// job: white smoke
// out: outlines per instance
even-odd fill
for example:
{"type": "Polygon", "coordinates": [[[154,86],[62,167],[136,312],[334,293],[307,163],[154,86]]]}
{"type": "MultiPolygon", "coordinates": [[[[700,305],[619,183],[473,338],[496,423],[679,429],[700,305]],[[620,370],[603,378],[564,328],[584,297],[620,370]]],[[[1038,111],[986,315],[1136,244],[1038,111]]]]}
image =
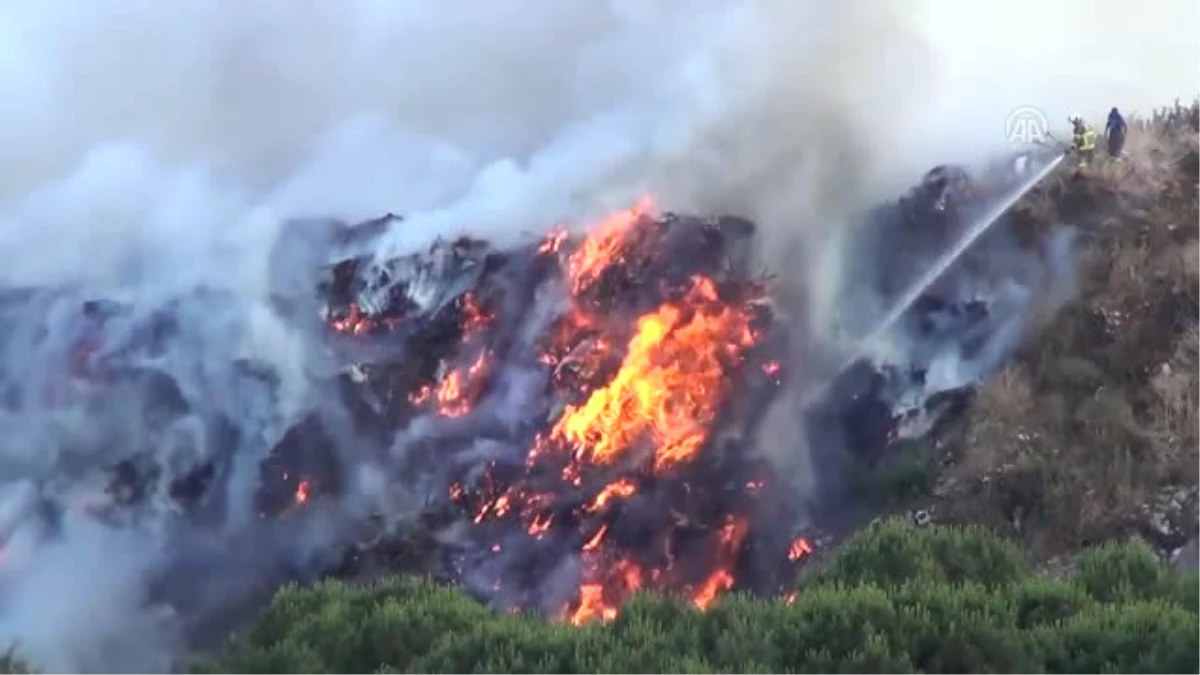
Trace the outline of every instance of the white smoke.
{"type": "Polygon", "coordinates": [[[18,651],[35,659],[44,672],[60,672],[108,670],[118,666],[142,672],[162,672],[170,667],[178,637],[166,617],[146,610],[142,604],[146,597],[145,576],[157,560],[155,542],[130,531],[112,529],[85,518],[72,518],[64,524],[64,538],[42,546],[19,537],[9,542],[9,564],[24,567],[18,583],[11,585],[4,601],[4,624],[0,625],[0,635],[19,638],[18,651]]]}
{"type": "MultiPolygon", "coordinates": [[[[268,362],[284,377],[276,416],[286,420],[305,396],[305,346],[265,312],[269,249],[285,217],[323,214],[355,219],[390,211],[411,216],[389,250],[407,249],[460,230],[503,240],[565,219],[579,221],[652,192],[663,208],[737,212],[759,219],[770,233],[765,259],[809,288],[811,305],[831,296],[840,271],[821,264],[850,211],[910,180],[929,165],[1002,146],[1005,117],[1017,105],[1041,105],[1055,119],[1071,108],[1098,117],[1110,104],[1138,109],[1195,93],[1197,75],[1195,24],[1195,3],[1181,0],[1142,6],[1133,18],[1123,5],[1074,0],[1034,11],[1032,2],[1007,3],[1002,21],[993,9],[947,0],[856,2],[784,0],[670,0],[431,2],[276,0],[114,4],[100,0],[28,0],[0,6],[0,234],[0,286],[78,285],[93,295],[133,298],[147,307],[200,284],[228,294],[229,329],[213,344],[194,344],[196,363],[248,356],[268,362]]],[[[145,655],[159,653],[146,633],[145,651],[100,648],[110,636],[87,627],[128,625],[130,560],[99,537],[72,539],[69,557],[89,560],[88,580],[111,579],[107,585],[68,583],[80,571],[48,562],[20,597],[38,596],[36,615],[25,615],[26,601],[5,604],[0,639],[18,639],[34,659],[54,668],[146,668],[145,655]]],[[[33,438],[9,433],[3,458],[34,454],[33,438]]],[[[8,353],[5,368],[26,373],[48,355],[8,353]]]]}

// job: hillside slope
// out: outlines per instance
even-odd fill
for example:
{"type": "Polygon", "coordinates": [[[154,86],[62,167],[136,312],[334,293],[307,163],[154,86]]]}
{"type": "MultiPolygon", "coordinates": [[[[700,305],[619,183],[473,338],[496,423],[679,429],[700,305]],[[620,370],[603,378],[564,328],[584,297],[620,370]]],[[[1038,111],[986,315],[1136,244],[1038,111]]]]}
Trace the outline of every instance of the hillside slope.
{"type": "Polygon", "coordinates": [[[1124,161],[1103,159],[1086,168],[1065,167],[1016,206],[1017,225],[1030,231],[1060,221],[1076,226],[1079,233],[1078,289],[1075,298],[1028,342],[1015,362],[981,389],[952,442],[937,489],[939,519],[987,523],[1023,540],[1039,554],[1061,554],[1101,540],[1137,534],[1168,554],[1196,537],[1198,288],[1200,281],[1200,249],[1197,242],[1197,134],[1199,106],[1169,108],[1133,125],[1124,161]]]}

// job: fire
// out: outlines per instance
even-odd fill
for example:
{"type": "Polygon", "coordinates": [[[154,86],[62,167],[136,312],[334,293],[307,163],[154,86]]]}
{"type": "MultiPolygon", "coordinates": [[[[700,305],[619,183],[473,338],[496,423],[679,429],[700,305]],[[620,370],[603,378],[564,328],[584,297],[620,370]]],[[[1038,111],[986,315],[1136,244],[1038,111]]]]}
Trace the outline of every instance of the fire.
{"type": "Polygon", "coordinates": [[[604,486],[604,487],[591,502],[588,508],[591,511],[600,511],[606,508],[613,499],[629,497],[636,492],[636,486],[632,480],[627,479],[623,479],[604,486]]]}
{"type": "Polygon", "coordinates": [[[550,434],[575,448],[576,457],[601,464],[613,464],[645,438],[654,443],[654,470],[660,471],[693,457],[708,439],[708,431],[721,406],[730,362],[736,363],[744,350],[756,342],[747,313],[719,302],[714,283],[698,276],[682,302],[666,304],[639,319],[620,369],[608,385],[595,391],[581,406],[568,406],[550,434]]]}
{"type": "Polygon", "coordinates": [[[548,516],[539,516],[534,518],[533,522],[528,526],[527,531],[529,535],[537,538],[541,538],[549,531],[552,521],[552,517],[548,516]]]}
{"type": "Polygon", "coordinates": [[[552,255],[556,254],[560,251],[567,239],[568,233],[565,228],[559,228],[550,233],[542,242],[539,246],[538,253],[541,255],[552,255]]]}
{"type": "Polygon", "coordinates": [[[468,335],[481,331],[489,325],[493,317],[485,310],[477,296],[473,293],[467,293],[462,296],[461,303],[463,316],[462,320],[463,334],[468,335]]]}
{"type": "Polygon", "coordinates": [[[578,608],[571,615],[569,621],[574,625],[580,625],[597,618],[606,622],[615,619],[618,614],[617,608],[605,603],[603,596],[603,587],[598,584],[585,584],[580,587],[580,599],[578,608]]]}
{"type": "Polygon", "coordinates": [[[402,320],[401,316],[397,314],[391,314],[379,316],[371,316],[356,303],[352,302],[346,307],[344,314],[337,318],[329,318],[329,327],[337,333],[349,336],[364,336],[377,331],[393,329],[399,325],[402,320]]]}
{"type": "Polygon", "coordinates": [[[308,501],[310,489],[310,484],[308,480],[301,480],[297,486],[294,497],[296,504],[301,505],[308,501]]]}
{"type": "Polygon", "coordinates": [[[573,292],[578,293],[599,278],[605,270],[620,260],[630,229],[653,207],[649,198],[642,198],[634,208],[620,212],[602,221],[596,226],[580,248],[570,256],[567,264],[568,274],[573,292]]]}
{"type": "Polygon", "coordinates": [[[813,551],[812,547],[808,540],[804,538],[797,538],[792,544],[789,549],[788,556],[788,560],[794,562],[799,560],[813,551]]]}
{"type": "MultiPolygon", "coordinates": [[[[503,556],[542,555],[539,551],[578,556],[580,567],[573,598],[552,597],[559,618],[573,624],[616,619],[622,605],[638,592],[649,590],[679,594],[699,610],[707,609],[743,581],[737,577],[751,532],[751,503],[770,493],[772,483],[758,466],[727,475],[715,463],[722,452],[714,441],[737,382],[752,379],[776,386],[784,369],[779,361],[756,361],[763,334],[762,287],[758,282],[729,280],[722,268],[704,262],[704,248],[680,263],[679,270],[654,278],[656,265],[675,264],[655,248],[667,240],[663,223],[648,217],[649,199],[601,221],[580,241],[559,228],[531,247],[531,275],[544,272],[557,282],[546,287],[564,293],[533,337],[493,337],[513,334],[494,308],[511,306],[500,291],[464,293],[457,301],[458,345],[435,363],[439,374],[407,392],[410,405],[444,419],[468,417],[487,393],[504,387],[505,366],[517,348],[521,365],[544,373],[546,410],[514,449],[525,453],[449,475],[445,495],[473,526],[470,536],[480,551],[503,556]],[[637,289],[637,299],[621,298],[622,289],[637,289]]],[[[533,565],[514,579],[502,564],[488,584],[516,592],[554,567],[533,565]]],[[[352,307],[347,318],[332,324],[335,330],[356,334],[369,320],[352,307]]],[[[806,540],[799,540],[777,556],[795,562],[812,550],[806,540]]],[[[706,246],[713,232],[699,229],[693,245],[706,246]]]]}
{"type": "Polygon", "coordinates": [[[607,532],[607,525],[602,525],[600,529],[586,542],[582,548],[582,551],[587,552],[596,550],[603,540],[604,536],[607,532]]]}
{"type": "Polygon", "coordinates": [[[749,531],[749,522],[743,518],[730,516],[719,532],[717,552],[715,556],[717,567],[704,582],[699,590],[693,597],[693,603],[698,609],[703,610],[711,606],[719,594],[731,588],[734,582],[733,568],[739,551],[749,531]]]}
{"type": "Polygon", "coordinates": [[[465,368],[452,369],[437,384],[424,386],[408,399],[415,405],[423,405],[431,400],[435,401],[438,414],[448,418],[460,417],[468,413],[474,405],[474,398],[485,377],[488,364],[488,354],[486,350],[480,352],[473,362],[465,368]]]}
{"type": "Polygon", "coordinates": [[[610,567],[606,568],[596,566],[592,567],[592,573],[604,579],[583,583],[580,587],[580,595],[576,609],[569,613],[568,621],[577,626],[595,620],[606,622],[614,620],[619,615],[619,606],[632,595],[644,587],[645,575],[641,567],[627,559],[620,559],[610,567]]]}

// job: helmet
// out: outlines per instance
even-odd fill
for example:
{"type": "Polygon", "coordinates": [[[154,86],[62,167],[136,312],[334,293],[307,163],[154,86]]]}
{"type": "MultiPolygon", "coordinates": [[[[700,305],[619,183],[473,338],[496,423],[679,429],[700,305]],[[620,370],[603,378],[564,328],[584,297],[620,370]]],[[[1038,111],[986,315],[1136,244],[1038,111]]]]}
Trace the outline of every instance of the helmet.
{"type": "Polygon", "coordinates": [[[1077,113],[1074,114],[1071,114],[1068,118],[1068,122],[1075,124],[1083,122],[1082,116],[1077,113]]]}

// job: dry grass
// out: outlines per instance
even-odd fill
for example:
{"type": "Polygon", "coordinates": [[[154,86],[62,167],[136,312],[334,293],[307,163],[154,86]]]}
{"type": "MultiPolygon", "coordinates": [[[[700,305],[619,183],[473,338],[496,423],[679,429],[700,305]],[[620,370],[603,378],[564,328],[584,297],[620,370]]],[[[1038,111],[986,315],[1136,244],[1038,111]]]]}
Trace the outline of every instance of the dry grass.
{"type": "Polygon", "coordinates": [[[1200,443],[1200,335],[1197,331],[1200,293],[1197,192],[1197,133],[1200,104],[1167,109],[1147,120],[1134,120],[1124,161],[1100,161],[1084,169],[1067,169],[1046,183],[1017,208],[1018,225],[1031,232],[1063,220],[1081,228],[1080,295],[1033,340],[1018,362],[981,390],[969,414],[961,456],[950,472],[958,480],[974,486],[973,495],[950,507],[958,517],[1006,526],[1042,552],[1057,552],[1117,534],[1144,503],[1167,485],[1196,485],[1200,443]]]}

